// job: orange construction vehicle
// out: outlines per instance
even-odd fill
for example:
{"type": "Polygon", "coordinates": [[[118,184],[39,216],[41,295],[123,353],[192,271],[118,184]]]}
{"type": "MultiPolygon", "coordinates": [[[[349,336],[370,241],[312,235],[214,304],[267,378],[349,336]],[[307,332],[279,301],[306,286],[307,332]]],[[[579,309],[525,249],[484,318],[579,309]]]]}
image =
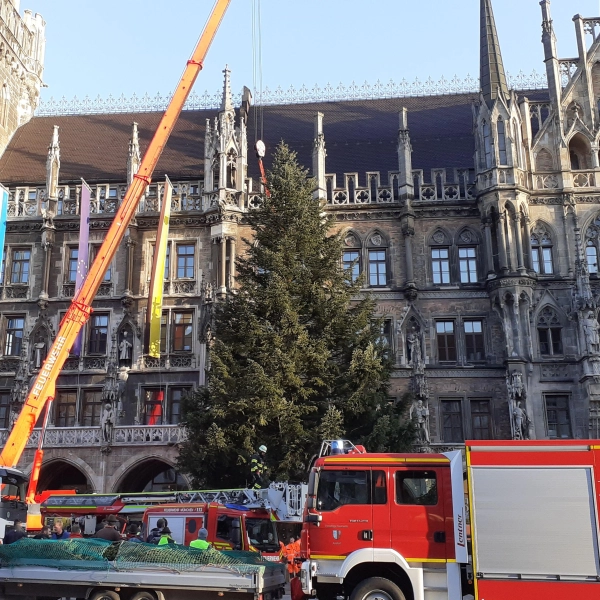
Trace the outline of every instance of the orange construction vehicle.
{"type": "MultiPolygon", "coordinates": [[[[59,331],[29,392],[19,416],[0,455],[0,466],[15,467],[20,459],[32,431],[46,404],[54,398],[56,381],[74,343],[80,331],[92,312],[91,304],[110,264],[114,257],[141,198],[150,183],[153,172],[202,66],[208,50],[231,0],[217,0],[193,53],[189,60],[166,110],[149,145],[138,170],[116,214],[99,251],[60,325],[59,331]]],[[[13,469],[0,470],[2,498],[13,496],[13,487],[23,486],[13,469]]],[[[13,524],[7,519],[0,518],[0,536],[4,535],[4,526],[13,524]]],[[[29,495],[33,497],[36,483],[35,473],[29,495]]],[[[26,497],[23,488],[18,494],[20,504],[26,497]]],[[[36,459],[37,471],[41,462],[41,447],[36,459]]]]}

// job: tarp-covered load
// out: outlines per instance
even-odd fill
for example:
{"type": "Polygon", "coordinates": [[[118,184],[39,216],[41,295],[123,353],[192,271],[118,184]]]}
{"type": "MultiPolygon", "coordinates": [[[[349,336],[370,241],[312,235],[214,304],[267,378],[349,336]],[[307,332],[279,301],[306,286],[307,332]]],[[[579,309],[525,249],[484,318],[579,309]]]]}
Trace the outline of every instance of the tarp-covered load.
{"type": "Polygon", "coordinates": [[[263,572],[284,568],[281,564],[263,560],[257,553],[236,551],[200,550],[176,544],[158,546],[153,544],[130,542],[121,542],[113,543],[99,539],[38,540],[24,538],[10,545],[0,545],[0,564],[5,567],[28,566],[36,566],[62,569],[109,570],[166,569],[170,571],[190,571],[201,570],[211,567],[218,567],[241,573],[263,572]]]}

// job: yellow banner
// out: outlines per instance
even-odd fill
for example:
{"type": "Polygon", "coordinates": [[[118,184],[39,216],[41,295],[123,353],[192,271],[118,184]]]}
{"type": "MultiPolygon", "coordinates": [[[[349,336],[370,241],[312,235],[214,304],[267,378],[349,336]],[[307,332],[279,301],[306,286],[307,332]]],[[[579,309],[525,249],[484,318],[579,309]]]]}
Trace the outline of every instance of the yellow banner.
{"type": "Polygon", "coordinates": [[[160,358],[161,324],[165,266],[168,240],[170,213],[173,187],[167,176],[165,183],[165,187],[154,254],[149,293],[149,304],[146,322],[146,326],[148,333],[148,352],[151,357],[160,358]]]}

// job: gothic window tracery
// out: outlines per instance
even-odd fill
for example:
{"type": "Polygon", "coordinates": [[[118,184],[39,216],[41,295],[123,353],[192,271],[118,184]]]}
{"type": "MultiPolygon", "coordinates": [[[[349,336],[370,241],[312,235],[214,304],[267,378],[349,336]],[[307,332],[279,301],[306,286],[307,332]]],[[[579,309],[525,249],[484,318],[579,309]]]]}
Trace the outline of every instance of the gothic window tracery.
{"type": "Polygon", "coordinates": [[[554,270],[553,265],[553,242],[547,230],[541,226],[537,226],[531,233],[531,248],[533,269],[536,273],[546,275],[553,274],[554,270]]]}
{"type": "Polygon", "coordinates": [[[586,246],[586,260],[588,272],[590,274],[598,274],[598,251],[593,241],[589,239],[586,246]]]}
{"type": "Polygon", "coordinates": [[[219,189],[220,185],[220,158],[217,154],[213,159],[212,169],[213,179],[213,189],[219,189]]]}
{"type": "Polygon", "coordinates": [[[537,326],[540,356],[552,356],[563,354],[562,339],[562,326],[559,318],[555,311],[549,305],[540,312],[538,319],[537,326]]]}
{"type": "Polygon", "coordinates": [[[507,165],[506,135],[506,131],[505,124],[502,118],[500,116],[497,121],[498,150],[499,165],[507,165]]]}
{"type": "Polygon", "coordinates": [[[491,130],[490,125],[485,119],[482,124],[483,136],[484,153],[485,161],[485,168],[491,168],[492,164],[492,157],[491,134],[491,130]]]}

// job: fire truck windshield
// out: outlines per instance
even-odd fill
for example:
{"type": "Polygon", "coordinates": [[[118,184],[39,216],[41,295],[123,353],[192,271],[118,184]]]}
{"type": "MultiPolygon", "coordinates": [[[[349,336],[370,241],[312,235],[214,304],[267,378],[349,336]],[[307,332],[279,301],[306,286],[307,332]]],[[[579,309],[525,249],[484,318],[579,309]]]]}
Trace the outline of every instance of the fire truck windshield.
{"type": "Polygon", "coordinates": [[[25,496],[25,482],[19,478],[9,475],[4,477],[0,478],[0,493],[3,500],[18,500],[23,501],[25,496]]]}
{"type": "Polygon", "coordinates": [[[251,544],[258,550],[264,552],[275,552],[279,551],[279,543],[275,523],[266,518],[245,518],[246,531],[251,544]]]}

